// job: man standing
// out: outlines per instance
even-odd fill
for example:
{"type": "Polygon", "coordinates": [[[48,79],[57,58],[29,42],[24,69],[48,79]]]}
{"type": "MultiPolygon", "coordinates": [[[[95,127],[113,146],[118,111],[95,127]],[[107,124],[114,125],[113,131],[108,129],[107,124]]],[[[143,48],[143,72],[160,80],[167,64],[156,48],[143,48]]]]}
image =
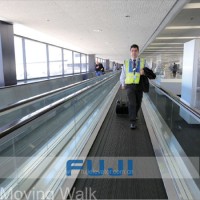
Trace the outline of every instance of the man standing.
{"type": "Polygon", "coordinates": [[[177,64],[175,62],[172,68],[173,77],[176,78],[177,68],[177,64]]]}
{"type": "Polygon", "coordinates": [[[140,109],[143,95],[143,90],[141,89],[140,80],[140,76],[145,74],[143,68],[148,66],[145,64],[144,59],[142,59],[138,57],[139,53],[139,46],[135,44],[134,44],[130,47],[130,51],[131,57],[132,58],[125,60],[124,65],[122,68],[122,70],[120,78],[122,89],[126,89],[129,103],[129,113],[130,123],[131,121],[130,128],[135,130],[136,126],[136,120],[139,109],[140,109]]]}
{"type": "Polygon", "coordinates": [[[96,74],[96,76],[100,76],[100,75],[104,74],[104,68],[102,64],[103,63],[99,63],[97,60],[95,68],[96,74]]]}

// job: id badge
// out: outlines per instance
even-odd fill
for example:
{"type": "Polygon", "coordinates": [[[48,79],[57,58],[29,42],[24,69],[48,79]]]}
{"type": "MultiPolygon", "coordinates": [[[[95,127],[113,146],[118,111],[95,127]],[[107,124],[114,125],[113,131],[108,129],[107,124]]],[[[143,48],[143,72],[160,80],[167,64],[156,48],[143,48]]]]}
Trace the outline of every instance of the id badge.
{"type": "Polygon", "coordinates": [[[137,77],[135,76],[137,75],[134,75],[134,79],[135,81],[137,77]]]}

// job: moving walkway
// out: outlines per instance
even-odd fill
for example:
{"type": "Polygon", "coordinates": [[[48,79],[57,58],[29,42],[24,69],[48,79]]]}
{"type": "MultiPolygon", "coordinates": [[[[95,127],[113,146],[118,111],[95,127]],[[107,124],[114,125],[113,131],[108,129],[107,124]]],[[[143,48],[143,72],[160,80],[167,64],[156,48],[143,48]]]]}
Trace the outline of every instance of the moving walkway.
{"type": "Polygon", "coordinates": [[[20,199],[26,199],[26,194],[31,194],[35,191],[44,191],[37,199],[63,199],[70,198],[72,191],[82,191],[86,188],[91,188],[96,191],[96,199],[198,199],[200,186],[199,182],[199,151],[200,141],[199,132],[200,124],[199,126],[200,117],[196,111],[181,103],[173,95],[152,83],[148,94],[144,94],[142,108],[139,115],[138,125],[138,129],[134,130],[129,130],[129,121],[127,116],[117,116],[115,113],[115,105],[116,101],[119,97],[119,80],[120,72],[112,73],[105,77],[73,92],[64,97],[61,97],[53,102],[34,111],[0,130],[0,163],[1,167],[0,176],[0,185],[1,189],[0,198],[11,197],[14,192],[19,191],[27,191],[20,199]],[[136,171],[140,176],[132,179],[121,178],[102,178],[98,179],[83,177],[81,173],[77,173],[75,177],[71,178],[66,176],[66,161],[69,159],[76,159],[101,158],[128,157],[141,160],[145,163],[151,159],[151,164],[147,165],[147,170],[153,176],[148,176],[144,169],[136,171]],[[191,118],[189,122],[181,117],[187,115],[191,118]]]}

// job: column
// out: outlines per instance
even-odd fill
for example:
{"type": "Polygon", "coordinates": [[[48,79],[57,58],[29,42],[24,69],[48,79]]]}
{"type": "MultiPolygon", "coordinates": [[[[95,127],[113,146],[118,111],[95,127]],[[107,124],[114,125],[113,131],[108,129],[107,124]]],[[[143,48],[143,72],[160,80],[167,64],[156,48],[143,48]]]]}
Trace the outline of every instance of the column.
{"type": "Polygon", "coordinates": [[[106,59],[106,66],[104,67],[106,71],[109,70],[110,70],[110,64],[109,59],[106,59]]]}
{"type": "Polygon", "coordinates": [[[161,55],[158,55],[156,58],[156,71],[160,76],[159,77],[161,78],[163,71],[161,63],[161,55]]]}
{"type": "Polygon", "coordinates": [[[153,59],[151,57],[150,59],[146,59],[146,61],[148,65],[148,66],[151,70],[153,66],[153,59]]]}
{"type": "MultiPolygon", "coordinates": [[[[200,39],[195,39],[184,44],[183,64],[182,73],[182,83],[181,98],[184,102],[192,107],[194,107],[200,109],[200,91],[199,93],[200,84],[200,39]]],[[[191,117],[185,110],[181,109],[180,112],[181,116],[189,123],[190,123],[194,124],[199,123],[191,117]]]]}
{"type": "Polygon", "coordinates": [[[90,54],[88,55],[89,59],[89,72],[94,72],[95,70],[95,63],[96,65],[95,58],[95,54],[90,54]]]}
{"type": "Polygon", "coordinates": [[[0,21],[0,86],[7,86],[14,85],[17,83],[16,74],[15,55],[14,46],[14,42],[13,25],[2,21],[0,21]]]}
{"type": "Polygon", "coordinates": [[[112,70],[113,70],[114,62],[110,61],[109,62],[109,69],[112,70]]]}

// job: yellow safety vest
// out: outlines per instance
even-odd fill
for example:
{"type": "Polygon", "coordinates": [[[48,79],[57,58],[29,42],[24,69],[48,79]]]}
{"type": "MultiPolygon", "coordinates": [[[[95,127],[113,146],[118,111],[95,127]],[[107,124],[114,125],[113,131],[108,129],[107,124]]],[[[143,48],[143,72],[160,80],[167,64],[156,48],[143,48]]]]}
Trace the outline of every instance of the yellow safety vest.
{"type": "Polygon", "coordinates": [[[133,68],[133,61],[131,59],[125,60],[125,67],[126,75],[125,84],[139,84],[140,78],[140,70],[144,68],[145,62],[146,61],[142,58],[138,58],[137,61],[136,65],[136,69],[134,73],[133,68]]]}

